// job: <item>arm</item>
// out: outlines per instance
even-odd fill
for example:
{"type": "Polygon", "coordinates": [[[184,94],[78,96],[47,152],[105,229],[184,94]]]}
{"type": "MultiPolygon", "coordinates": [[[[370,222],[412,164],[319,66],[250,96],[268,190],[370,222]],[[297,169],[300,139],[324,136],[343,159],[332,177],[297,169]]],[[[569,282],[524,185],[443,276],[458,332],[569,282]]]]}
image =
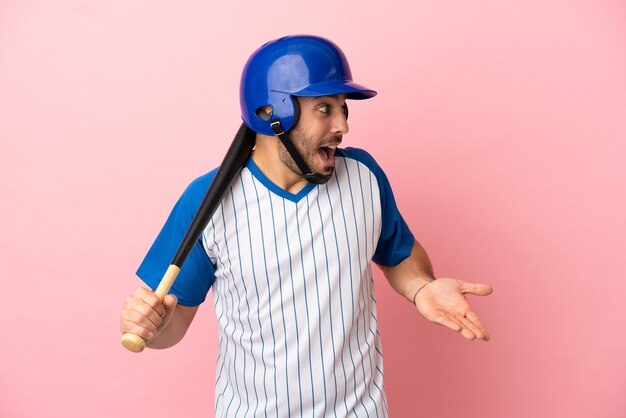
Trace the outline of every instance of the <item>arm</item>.
{"type": "Polygon", "coordinates": [[[461,280],[446,278],[435,279],[430,261],[423,247],[415,240],[410,256],[395,266],[380,266],[391,286],[398,292],[414,304],[419,312],[428,320],[458,332],[467,339],[472,340],[476,338],[485,340],[489,340],[489,335],[479,318],[465,298],[466,293],[485,296],[491,294],[492,288],[485,284],[465,282],[461,280]]]}
{"type": "Polygon", "coordinates": [[[173,295],[167,295],[162,302],[151,290],[139,287],[132,295],[127,298],[121,317],[120,329],[122,333],[131,332],[142,337],[146,342],[146,346],[157,349],[167,348],[176,344],[183,338],[197,311],[198,306],[188,307],[177,304],[177,298],[173,295]]]}
{"type": "Polygon", "coordinates": [[[414,303],[414,297],[417,291],[427,284],[435,279],[431,263],[423,247],[415,240],[410,255],[405,260],[394,266],[387,266],[379,265],[385,276],[393,289],[412,303],[414,303]]]}

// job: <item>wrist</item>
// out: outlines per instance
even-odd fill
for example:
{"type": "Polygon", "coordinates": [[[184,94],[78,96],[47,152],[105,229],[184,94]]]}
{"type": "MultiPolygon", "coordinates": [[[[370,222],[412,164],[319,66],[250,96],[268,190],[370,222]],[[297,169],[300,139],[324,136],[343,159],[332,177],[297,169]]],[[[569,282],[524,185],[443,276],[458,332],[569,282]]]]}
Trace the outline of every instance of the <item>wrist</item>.
{"type": "Polygon", "coordinates": [[[415,307],[416,303],[416,298],[419,293],[423,289],[429,284],[435,280],[435,278],[431,278],[423,280],[419,283],[415,289],[412,297],[410,300],[413,304],[415,307]]]}

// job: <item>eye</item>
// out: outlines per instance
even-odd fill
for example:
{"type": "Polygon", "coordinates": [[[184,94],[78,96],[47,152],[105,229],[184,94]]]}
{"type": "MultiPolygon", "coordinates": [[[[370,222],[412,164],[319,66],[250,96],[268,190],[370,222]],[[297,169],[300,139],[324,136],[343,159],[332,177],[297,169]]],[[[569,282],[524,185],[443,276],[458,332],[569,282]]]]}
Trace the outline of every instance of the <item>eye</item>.
{"type": "Polygon", "coordinates": [[[318,107],[318,109],[319,111],[325,114],[328,114],[330,109],[328,105],[327,104],[323,104],[318,107]]]}

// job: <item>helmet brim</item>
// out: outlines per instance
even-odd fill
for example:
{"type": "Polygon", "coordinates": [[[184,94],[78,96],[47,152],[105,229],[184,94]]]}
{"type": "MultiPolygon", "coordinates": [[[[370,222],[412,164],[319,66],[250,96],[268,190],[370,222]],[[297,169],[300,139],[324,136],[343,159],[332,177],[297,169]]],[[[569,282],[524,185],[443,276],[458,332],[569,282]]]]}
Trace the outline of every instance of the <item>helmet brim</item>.
{"type": "Polygon", "coordinates": [[[367,88],[351,81],[343,80],[331,80],[324,82],[310,85],[303,89],[298,91],[293,91],[271,90],[276,92],[288,94],[293,96],[308,97],[312,97],[329,96],[341,94],[345,94],[347,99],[360,100],[368,99],[377,95],[376,91],[367,88]]]}

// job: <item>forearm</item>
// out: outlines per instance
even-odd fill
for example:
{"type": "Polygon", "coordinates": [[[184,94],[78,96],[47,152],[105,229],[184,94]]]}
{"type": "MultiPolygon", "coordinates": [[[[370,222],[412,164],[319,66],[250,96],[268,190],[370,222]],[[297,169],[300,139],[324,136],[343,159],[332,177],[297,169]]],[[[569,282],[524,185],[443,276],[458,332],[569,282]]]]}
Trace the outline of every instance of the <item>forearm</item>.
{"type": "Polygon", "coordinates": [[[427,283],[435,279],[431,262],[424,248],[415,240],[410,256],[395,266],[379,266],[393,289],[408,300],[413,303],[413,298],[418,290],[427,283]]]}
{"type": "Polygon", "coordinates": [[[177,305],[170,321],[165,328],[156,333],[154,337],[147,342],[146,346],[155,349],[163,349],[171,347],[180,342],[186,333],[192,320],[196,313],[197,307],[188,307],[180,305],[177,305]]]}

